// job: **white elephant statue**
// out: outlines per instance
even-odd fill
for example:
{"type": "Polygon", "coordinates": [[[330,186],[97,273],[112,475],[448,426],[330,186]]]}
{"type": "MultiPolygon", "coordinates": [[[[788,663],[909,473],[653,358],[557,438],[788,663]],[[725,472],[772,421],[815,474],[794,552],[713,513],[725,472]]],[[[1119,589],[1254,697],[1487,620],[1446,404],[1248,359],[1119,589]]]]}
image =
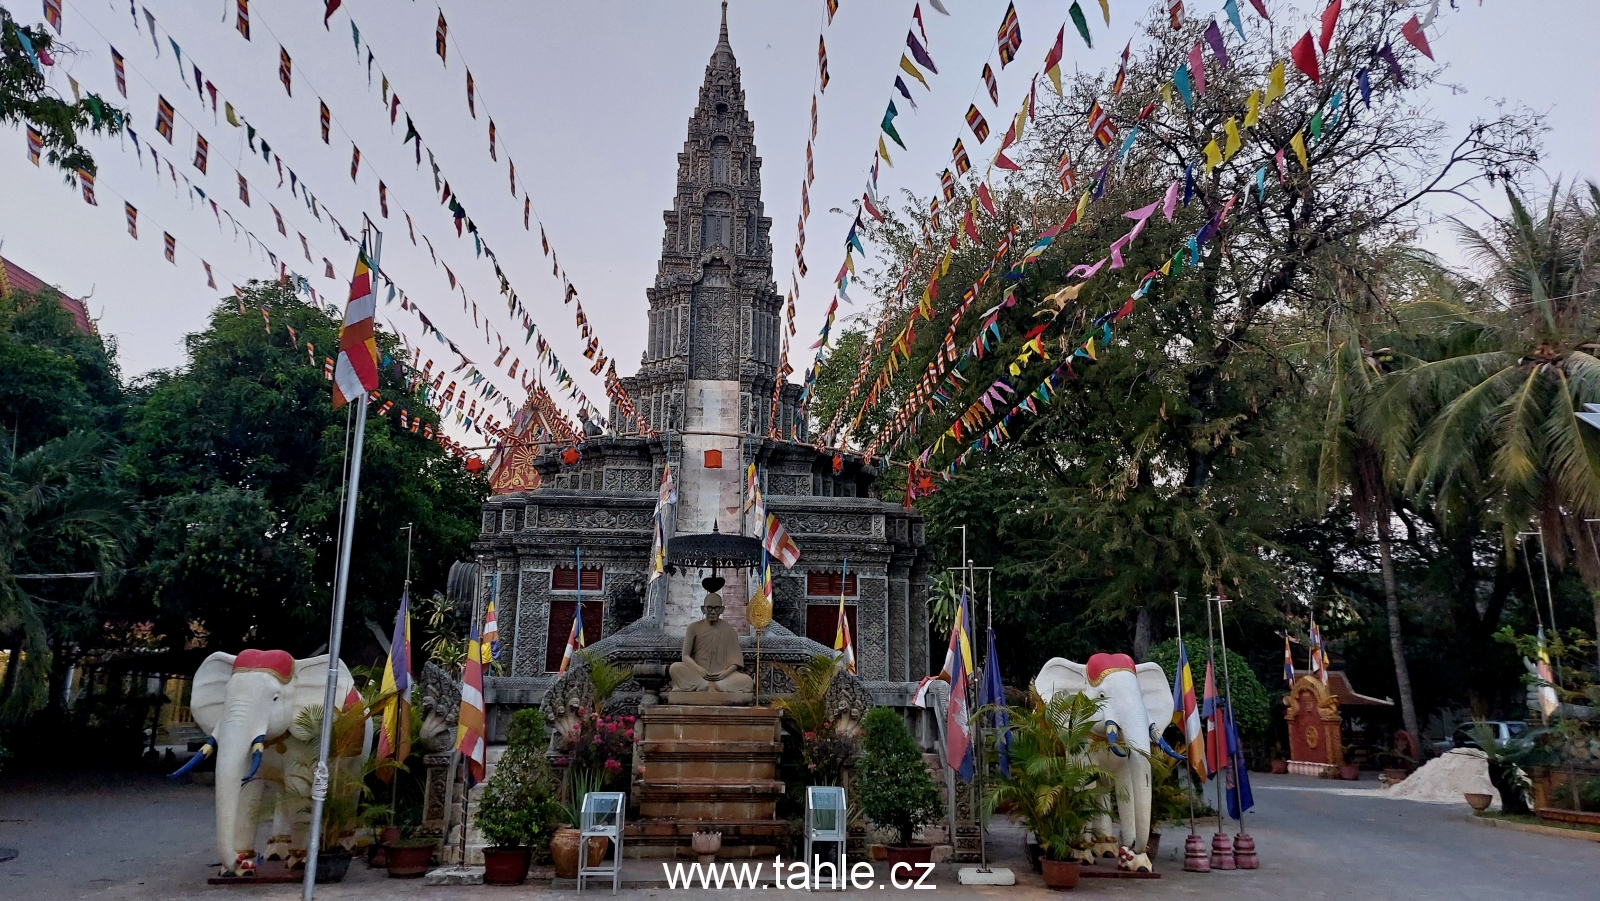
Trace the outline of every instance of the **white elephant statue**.
{"type": "Polygon", "coordinates": [[[1120,868],[1132,871],[1150,871],[1152,867],[1145,851],[1151,828],[1152,769],[1149,757],[1153,746],[1173,757],[1179,757],[1160,736],[1173,711],[1172,690],[1160,666],[1152,661],[1136,665],[1129,655],[1098,653],[1082,664],[1060,658],[1049,659],[1035,678],[1034,688],[1045,702],[1060,692],[1083,694],[1101,701],[1094,731],[1093,762],[1111,773],[1116,782],[1117,819],[1120,830],[1120,847],[1112,843],[1110,816],[1102,817],[1093,828],[1094,853],[1118,858],[1120,868]]]}
{"type": "MultiPolygon", "coordinates": [[[[173,776],[181,776],[212,755],[216,758],[215,799],[216,845],[224,876],[249,875],[254,870],[257,811],[265,787],[273,786],[275,802],[267,857],[293,857],[304,854],[309,823],[305,798],[284,790],[286,759],[293,739],[288,732],[303,710],[322,708],[327,678],[328,655],[299,660],[282,650],[245,650],[236,656],[220,652],[211,654],[195,672],[190,705],[195,723],[210,735],[201,750],[173,776]]],[[[355,685],[345,664],[339,661],[336,697],[350,701],[355,685]]]]}

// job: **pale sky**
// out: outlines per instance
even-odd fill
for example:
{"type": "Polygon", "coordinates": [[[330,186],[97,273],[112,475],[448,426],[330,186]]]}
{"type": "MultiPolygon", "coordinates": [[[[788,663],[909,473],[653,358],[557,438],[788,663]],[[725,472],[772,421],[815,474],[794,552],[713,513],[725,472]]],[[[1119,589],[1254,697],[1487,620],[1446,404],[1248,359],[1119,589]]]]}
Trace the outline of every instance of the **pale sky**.
{"type": "MultiPolygon", "coordinates": [[[[367,213],[386,228],[384,267],[470,358],[492,363],[496,351],[422,245],[410,245],[402,208],[478,303],[479,312],[527,363],[534,355],[500,299],[491,267],[456,235],[428,170],[401,141],[408,112],[541,329],[588,395],[604,403],[601,381],[587,372],[576,327],[533,231],[521,227],[524,186],[606,349],[631,373],[645,344],[647,303],[688,120],[717,34],[718,0],[565,3],[457,0],[443,4],[452,39],[447,66],[434,54],[435,4],[347,0],[324,31],[321,0],[255,0],[250,42],[235,31],[232,2],[141,1],[137,29],[124,0],[65,0],[64,40],[79,51],[59,56],[50,83],[70,95],[67,77],[129,108],[141,142],[153,141],[164,162],[159,180],[126,140],[89,141],[101,167],[98,208],[87,206],[52,170],[29,165],[21,129],[0,130],[0,253],[88,304],[103,334],[116,337],[125,376],[183,363],[183,336],[202,327],[218,293],[207,289],[199,259],[211,262],[220,287],[272,274],[267,260],[182,186],[187,175],[332,301],[342,303],[354,257],[325,218],[318,223],[265,161],[195,93],[195,64],[347,228],[367,213]],[[171,146],[155,134],[157,94],[174,103],[180,116],[171,146]],[[129,98],[116,95],[108,42],[127,58],[129,98]],[[392,129],[380,93],[382,71],[401,98],[401,115],[392,129]],[[193,167],[196,125],[211,145],[208,176],[193,167]],[[280,42],[292,58],[292,98],[277,79],[280,42]],[[478,97],[477,119],[467,111],[463,58],[471,69],[478,97]],[[140,208],[139,241],[126,233],[123,198],[140,208]],[[335,118],[328,145],[319,139],[318,97],[335,118]],[[179,240],[176,266],[163,259],[163,229],[179,240]],[[250,181],[251,207],[240,204],[233,169],[250,181]],[[159,23],[159,59],[146,29],[144,7],[159,23]],[[387,185],[390,219],[378,218],[378,179],[387,185]],[[363,155],[357,183],[349,178],[352,139],[363,155]],[[506,154],[517,163],[518,197],[509,194],[506,154]],[[489,114],[497,128],[498,162],[488,159],[489,114]],[[352,15],[363,36],[359,58],[349,33],[352,15]],[[182,82],[167,35],[184,50],[182,82]],[[287,235],[278,235],[269,202],[283,214],[287,235]],[[296,233],[305,233],[315,262],[307,264],[296,233]],[[377,59],[368,88],[365,55],[369,45],[377,59]],[[334,264],[339,281],[323,278],[323,256],[334,264]],[[169,156],[180,179],[176,190],[165,169],[169,156]]],[[[807,257],[791,363],[803,373],[840,263],[850,213],[829,213],[859,197],[890,95],[901,112],[895,123],[909,147],[880,172],[880,197],[894,204],[904,188],[929,195],[959,136],[978,167],[992,152],[1065,17],[1065,0],[1017,0],[1024,45],[1004,70],[992,53],[1003,0],[944,0],[950,18],[921,3],[930,53],[939,69],[929,93],[913,82],[914,111],[892,89],[915,0],[843,0],[826,34],[831,82],[821,100],[807,257]],[[981,153],[961,119],[976,101],[996,133],[981,153]],[[1000,104],[991,105],[978,76],[987,58],[1000,80],[1000,104]]],[[[1600,142],[1595,103],[1587,97],[1600,5],[1582,0],[1459,0],[1459,11],[1444,7],[1429,36],[1449,85],[1435,89],[1430,100],[1457,137],[1502,99],[1549,112],[1545,173],[1600,177],[1589,150],[1600,142]]],[[[788,286],[822,2],[732,1],[728,26],[755,130],[780,292],[788,286]]],[[[1111,0],[1111,25],[1086,1],[1095,47],[1087,50],[1068,24],[1065,67],[1107,68],[1153,7],[1133,0],[1111,0]]],[[[1302,29],[1321,2],[1269,0],[1276,27],[1302,29]]],[[[420,327],[396,302],[378,314],[418,342],[420,327]]],[[[41,18],[34,0],[4,0],[23,22],[41,18]]],[[[1220,16],[1221,0],[1187,3],[1190,16],[1220,16]]],[[[1252,37],[1267,26],[1241,4],[1252,37]]],[[[1479,213],[1455,203],[1436,207],[1436,214],[1479,213]]],[[[440,363],[456,359],[428,339],[440,363]]],[[[502,372],[496,383],[522,397],[502,372]]]]}

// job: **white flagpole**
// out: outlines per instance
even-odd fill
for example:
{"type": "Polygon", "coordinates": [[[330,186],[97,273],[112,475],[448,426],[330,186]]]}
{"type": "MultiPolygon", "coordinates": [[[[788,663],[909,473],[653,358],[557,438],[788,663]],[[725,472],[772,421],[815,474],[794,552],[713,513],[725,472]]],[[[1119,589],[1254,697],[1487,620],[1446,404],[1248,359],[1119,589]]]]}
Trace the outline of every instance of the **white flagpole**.
{"type": "MultiPolygon", "coordinates": [[[[302,883],[302,901],[313,901],[317,864],[320,852],[320,833],[329,779],[328,763],[338,680],[342,633],[347,594],[352,543],[369,397],[364,390],[355,400],[354,442],[342,521],[328,649],[328,659],[317,760],[312,783],[312,810],[307,855],[302,883]]],[[[379,271],[382,237],[368,222],[367,231],[372,238],[371,273],[375,279],[379,271]]]]}

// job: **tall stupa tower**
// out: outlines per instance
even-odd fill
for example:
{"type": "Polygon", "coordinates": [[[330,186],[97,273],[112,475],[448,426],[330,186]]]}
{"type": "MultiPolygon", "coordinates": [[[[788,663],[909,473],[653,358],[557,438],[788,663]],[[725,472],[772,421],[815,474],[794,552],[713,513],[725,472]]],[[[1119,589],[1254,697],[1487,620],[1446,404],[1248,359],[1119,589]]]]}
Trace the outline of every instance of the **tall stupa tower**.
{"type": "MultiPolygon", "coordinates": [[[[623,381],[639,412],[640,423],[613,420],[621,432],[689,429],[692,405],[701,405],[700,416],[710,415],[718,430],[766,435],[771,428],[771,396],[778,375],[783,303],[773,279],[770,219],[765,216],[761,196],[761,161],[754,142],[754,126],[746,109],[739,69],[730,43],[724,3],[719,38],[708,63],[678,162],[673,208],[664,211],[664,234],[655,283],[647,292],[649,303],[648,341],[638,374],[623,381]],[[703,401],[713,397],[714,412],[708,413],[703,401]]],[[[792,437],[793,405],[799,386],[789,386],[781,398],[778,422],[785,425],[784,437],[792,437]]]]}

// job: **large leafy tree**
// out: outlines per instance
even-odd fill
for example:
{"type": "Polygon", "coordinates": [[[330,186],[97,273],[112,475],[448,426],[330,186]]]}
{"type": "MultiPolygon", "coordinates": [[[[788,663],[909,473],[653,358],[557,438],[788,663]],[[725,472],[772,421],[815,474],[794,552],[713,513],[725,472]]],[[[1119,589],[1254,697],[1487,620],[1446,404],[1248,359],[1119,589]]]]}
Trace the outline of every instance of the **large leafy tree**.
{"type": "MultiPolygon", "coordinates": [[[[323,369],[324,356],[336,352],[338,321],[331,313],[306,305],[284,284],[253,283],[239,300],[224,301],[213,311],[208,329],[188,337],[189,363],[182,369],[155,374],[137,387],[128,422],[128,472],[141,493],[152,525],[141,546],[141,564],[126,587],[131,605],[145,605],[166,635],[193,639],[198,625],[214,647],[271,646],[307,654],[325,641],[334,575],[342,486],[347,464],[351,407],[334,411],[323,369]]],[[[364,619],[391,620],[405,579],[407,525],[414,525],[412,577],[414,593],[443,587],[449,566],[476,535],[485,482],[468,474],[434,442],[398,428],[398,414],[378,418],[375,406],[367,428],[351,572],[348,623],[357,630],[364,619]]],[[[409,394],[402,367],[390,359],[379,389],[435,427],[438,417],[409,394]]],[[[379,343],[385,359],[398,352],[394,336],[380,332],[379,343]]]]}
{"type": "Polygon", "coordinates": [[[80,143],[80,133],[115,135],[123,130],[126,113],[92,93],[69,102],[55,94],[46,84],[42,68],[54,53],[72,52],[71,48],[59,45],[43,25],[25,26],[15,21],[9,11],[0,6],[0,124],[20,124],[34,128],[40,133],[45,156],[49,163],[67,173],[70,181],[80,169],[92,174],[97,170],[92,155],[80,143]]]}
{"type": "MultiPolygon", "coordinates": [[[[940,490],[947,497],[980,498],[979,507],[923,501],[932,521],[930,540],[949,548],[947,529],[976,508],[995,532],[1011,604],[996,617],[1037,620],[1047,629],[1082,620],[1130,624],[1133,649],[1141,653],[1155,639],[1177,592],[1195,601],[1219,590],[1244,600],[1261,623],[1283,622],[1277,611],[1320,590],[1282,541],[1297,525],[1295,497],[1309,486],[1291,481],[1288,437],[1313,411],[1305,404],[1310,363],[1287,350],[1326,325],[1326,300],[1316,289],[1348,247],[1375,248],[1407,239],[1420,201],[1440,191],[1464,191],[1485,175],[1518,170],[1534,158],[1537,122],[1511,114],[1476,125],[1456,142],[1428,114],[1419,95],[1436,73],[1407,62],[1404,83],[1388,78],[1372,53],[1410,12],[1385,0],[1361,0],[1346,5],[1318,85],[1291,72],[1286,96],[1262,110],[1238,153],[1207,173],[1201,148],[1247,115],[1251,97],[1292,42],[1258,32],[1230,50],[1229,68],[1209,70],[1207,91],[1189,107],[1160,90],[1200,37],[1201,21],[1173,32],[1164,20],[1151,25],[1121,95],[1111,96],[1107,72],[1068,79],[1060,100],[1041,87],[1038,115],[1024,144],[1007,151],[1023,168],[996,192],[1000,215],[981,218],[982,244],[959,250],[940,286],[931,321],[919,325],[910,355],[875,401],[892,415],[934,359],[951,313],[1009,226],[1023,248],[1039,230],[1065,219],[1108,151],[1094,146],[1084,124],[1097,101],[1127,130],[1149,104],[1157,105],[1126,157],[1109,166],[1101,199],[1016,283],[991,280],[952,341],[958,355],[977,337],[981,312],[1014,286],[1017,305],[999,311],[1001,342],[960,366],[962,384],[949,402],[931,404],[892,457],[903,462],[928,449],[927,463],[941,470],[999,416],[957,441],[944,428],[999,377],[1017,389],[1000,410],[1026,395],[1077,341],[1093,317],[1122,305],[1148,271],[1159,268],[1207,222],[1221,223],[1212,244],[1150,290],[1093,363],[1080,359],[1053,402],[1011,423],[1008,440],[973,455],[940,490]],[[1131,225],[1122,213],[1160,200],[1170,182],[1194,174],[1193,194],[1172,223],[1155,214],[1119,269],[1105,268],[1085,283],[1068,269],[1098,259],[1131,225]],[[1274,155],[1296,134],[1316,133],[1306,168],[1293,161],[1281,184],[1274,155]],[[1011,368],[1029,329],[1043,320],[1050,361],[1011,368]],[[1080,186],[1069,194],[1056,183],[1062,154],[1076,162],[1080,186]],[[1373,82],[1372,109],[1356,108],[1361,68],[1373,82]],[[1264,196],[1255,175],[1265,168],[1264,196]]],[[[888,298],[928,220],[929,198],[913,198],[907,209],[871,231],[891,259],[872,287],[888,298]]],[[[919,291],[954,224],[948,214],[911,282],[919,291]]],[[[836,353],[819,382],[850,383],[860,359],[836,353]]],[[[891,308],[891,337],[911,313],[891,308]]]]}
{"type": "Polygon", "coordinates": [[[0,400],[0,427],[8,430],[18,449],[26,450],[76,429],[114,432],[119,428],[122,393],[115,356],[97,335],[80,333],[53,291],[43,291],[37,295],[15,292],[0,298],[0,400]]]}

